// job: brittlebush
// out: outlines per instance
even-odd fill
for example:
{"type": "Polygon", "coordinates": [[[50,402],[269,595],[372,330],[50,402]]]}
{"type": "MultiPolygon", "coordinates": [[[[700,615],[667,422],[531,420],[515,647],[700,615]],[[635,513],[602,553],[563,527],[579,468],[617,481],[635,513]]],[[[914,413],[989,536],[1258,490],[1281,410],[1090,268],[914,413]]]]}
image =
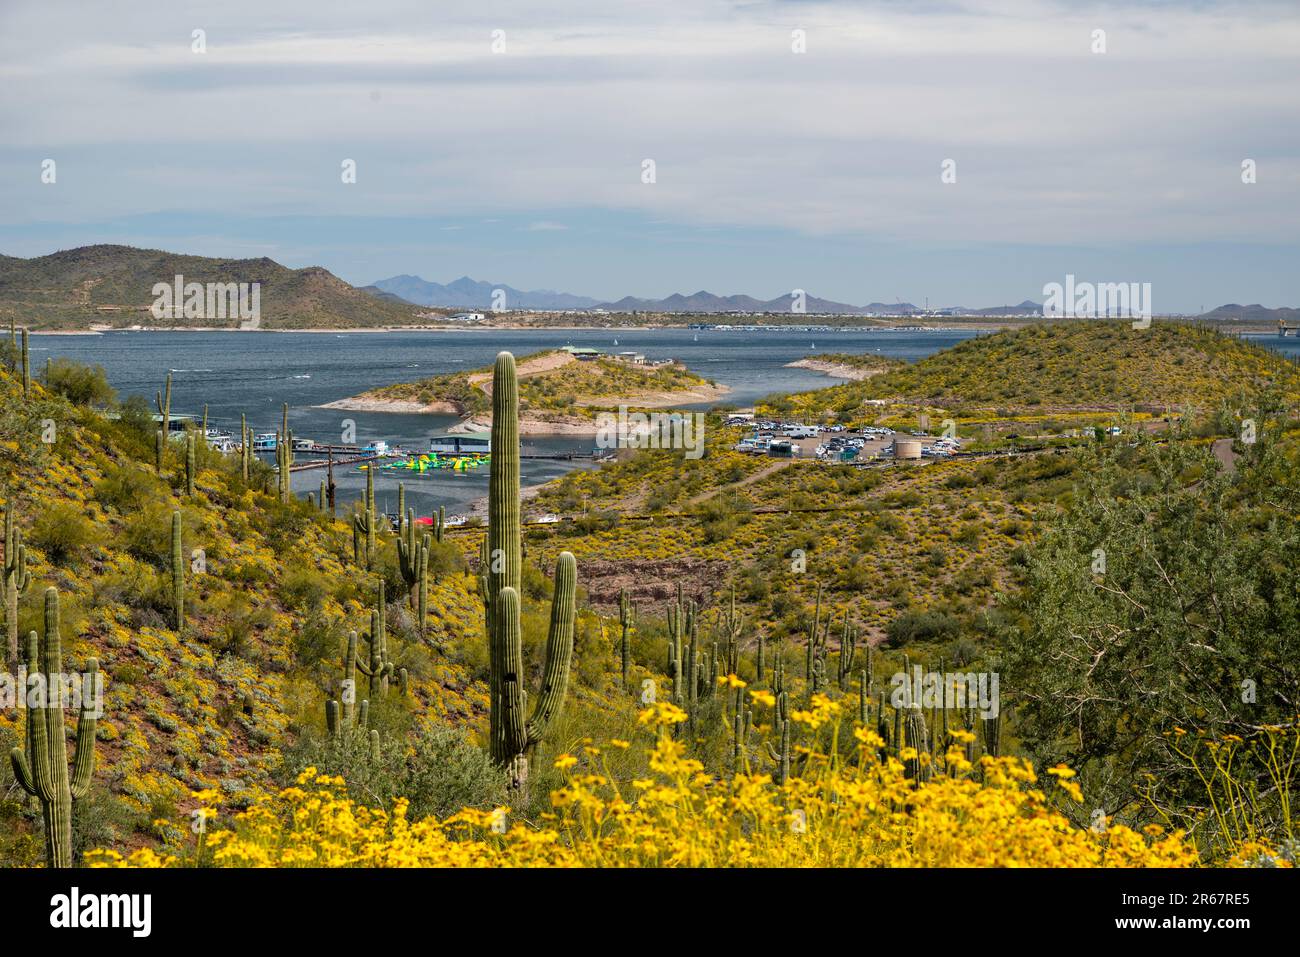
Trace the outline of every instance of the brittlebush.
{"type": "MultiPolygon", "coordinates": [[[[620,788],[606,772],[598,749],[588,749],[580,769],[578,757],[562,756],[556,765],[572,770],[566,784],[551,795],[554,812],[540,826],[508,820],[507,810],[464,810],[444,820],[407,821],[405,801],[398,800],[390,812],[368,808],[349,799],[344,781],[305,770],[296,783],[234,818],[232,827],[208,834],[194,851],[175,856],[142,849],[127,857],[103,849],[86,855],[91,866],[179,866],[197,861],[221,867],[664,867],[870,867],[1013,866],[1024,867],[1185,867],[1197,864],[1196,852],[1180,831],[1168,834],[1153,826],[1145,835],[1116,824],[1099,832],[1077,828],[1053,808],[1027,761],[986,757],[974,769],[956,745],[948,752],[949,771],[919,785],[905,777],[902,760],[876,757],[881,741],[868,729],[855,728],[856,757],[846,762],[814,752],[802,774],[777,787],[767,775],[739,773],[726,780],[708,776],[666,729],[685,716],[670,704],[657,704],[641,716],[659,734],[650,756],[651,776],[620,788]]],[[[792,717],[810,725],[834,721],[834,707],[815,707],[792,717]]],[[[1075,799],[1079,794],[1068,770],[1056,767],[1049,772],[1056,786],[1075,799]]]]}

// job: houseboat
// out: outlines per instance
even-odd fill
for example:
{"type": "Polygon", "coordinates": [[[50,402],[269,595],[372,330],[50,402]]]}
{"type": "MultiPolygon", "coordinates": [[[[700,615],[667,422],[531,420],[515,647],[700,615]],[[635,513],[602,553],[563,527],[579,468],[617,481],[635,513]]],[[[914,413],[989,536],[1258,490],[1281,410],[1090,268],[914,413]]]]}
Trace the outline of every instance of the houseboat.
{"type": "Polygon", "coordinates": [[[490,450],[490,432],[478,432],[435,436],[430,439],[429,452],[451,455],[465,455],[488,454],[490,450]]]}

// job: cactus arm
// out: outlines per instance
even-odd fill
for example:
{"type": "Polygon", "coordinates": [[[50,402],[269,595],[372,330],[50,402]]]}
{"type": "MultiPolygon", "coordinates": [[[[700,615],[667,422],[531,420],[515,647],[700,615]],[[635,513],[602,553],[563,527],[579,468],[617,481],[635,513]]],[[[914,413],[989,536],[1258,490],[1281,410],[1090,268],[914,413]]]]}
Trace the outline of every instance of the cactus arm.
{"type": "Polygon", "coordinates": [[[528,738],[524,713],[525,697],[521,681],[522,659],[520,624],[520,605],[518,593],[513,587],[507,586],[501,589],[497,599],[496,624],[493,635],[492,656],[498,664],[498,679],[499,713],[493,712],[495,731],[492,743],[495,757],[504,764],[525,750],[528,738]]]}
{"type": "Polygon", "coordinates": [[[26,793],[32,796],[39,796],[25,757],[21,749],[13,748],[10,753],[12,769],[16,780],[26,793]]]}
{"type": "MultiPolygon", "coordinates": [[[[79,714],[76,733],[76,743],[70,783],[70,795],[73,800],[80,800],[88,794],[95,761],[95,737],[97,722],[94,712],[86,708],[83,701],[83,708],[79,714]]],[[[87,660],[86,671],[98,688],[100,680],[98,659],[93,657],[87,660]]]]}
{"type": "MultiPolygon", "coordinates": [[[[25,790],[42,800],[47,800],[50,793],[51,781],[47,764],[48,752],[47,745],[47,727],[44,706],[29,706],[26,727],[26,738],[27,756],[23,761],[22,776],[26,779],[25,790]]],[[[37,633],[33,631],[28,634],[26,641],[26,657],[28,677],[41,674],[37,633]]],[[[15,765],[16,777],[19,768],[15,765]]],[[[48,704],[48,694],[44,701],[48,704]]]]}
{"type": "Polygon", "coordinates": [[[174,627],[179,632],[184,626],[184,572],[182,538],[182,517],[180,511],[175,511],[172,516],[171,535],[172,570],[172,582],[174,613],[174,627]]]}
{"type": "Polygon", "coordinates": [[[576,559],[567,551],[560,554],[556,565],[554,593],[541,691],[527,726],[528,744],[535,745],[540,741],[550,723],[562,708],[566,691],[574,643],[576,576],[576,559]]]}

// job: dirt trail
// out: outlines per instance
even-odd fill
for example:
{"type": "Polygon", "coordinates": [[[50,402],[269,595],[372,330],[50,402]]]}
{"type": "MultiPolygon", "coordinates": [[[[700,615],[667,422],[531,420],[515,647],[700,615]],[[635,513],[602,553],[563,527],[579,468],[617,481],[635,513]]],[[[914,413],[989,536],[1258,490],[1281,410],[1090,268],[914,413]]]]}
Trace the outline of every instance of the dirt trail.
{"type": "MultiPolygon", "coordinates": [[[[547,354],[517,363],[516,372],[518,378],[523,379],[562,367],[576,360],[571,353],[560,352],[547,354]]],[[[487,395],[492,395],[491,381],[493,370],[471,373],[468,378],[470,384],[479,388],[487,395]]]]}
{"type": "Polygon", "coordinates": [[[1215,440],[1212,445],[1213,454],[1227,474],[1235,473],[1237,456],[1233,448],[1233,440],[1229,438],[1220,438],[1215,440]]]}
{"type": "Polygon", "coordinates": [[[761,480],[793,464],[794,459],[776,459],[770,464],[747,476],[739,481],[718,487],[693,497],[685,502],[685,507],[690,507],[708,500],[725,490],[733,490],[761,480]]]}

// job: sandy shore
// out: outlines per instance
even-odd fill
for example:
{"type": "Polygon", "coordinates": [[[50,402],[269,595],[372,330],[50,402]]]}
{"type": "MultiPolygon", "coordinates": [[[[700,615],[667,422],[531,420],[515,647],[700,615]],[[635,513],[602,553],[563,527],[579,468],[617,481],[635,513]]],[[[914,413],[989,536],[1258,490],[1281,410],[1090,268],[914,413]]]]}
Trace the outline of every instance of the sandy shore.
{"type": "Polygon", "coordinates": [[[830,361],[808,358],[785,363],[785,367],[810,369],[834,377],[847,380],[863,380],[879,374],[885,369],[866,369],[830,361]]]}
{"type": "Polygon", "coordinates": [[[354,411],[415,414],[462,415],[462,409],[453,403],[444,401],[426,403],[414,400],[386,399],[367,396],[363,394],[322,404],[318,408],[354,411]]]}

